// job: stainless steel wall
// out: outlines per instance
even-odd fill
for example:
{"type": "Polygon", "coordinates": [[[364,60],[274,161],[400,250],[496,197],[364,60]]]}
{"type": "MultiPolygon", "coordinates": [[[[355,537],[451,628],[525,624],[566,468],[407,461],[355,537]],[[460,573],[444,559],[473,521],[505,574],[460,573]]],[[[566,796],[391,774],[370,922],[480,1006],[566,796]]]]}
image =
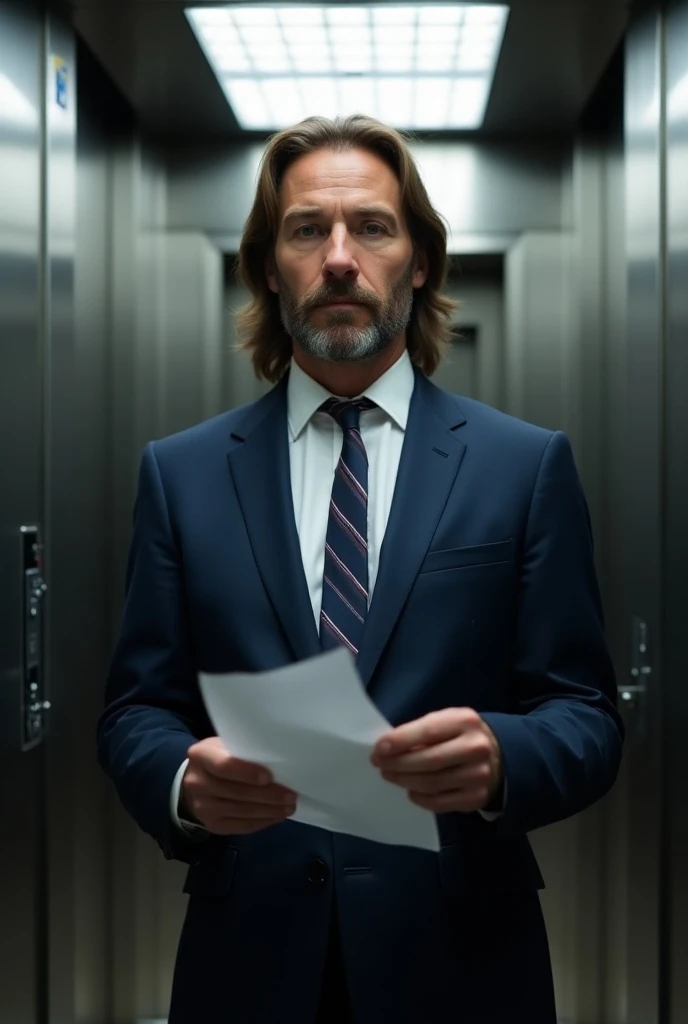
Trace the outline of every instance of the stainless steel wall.
{"type": "Polygon", "coordinates": [[[223,398],[226,408],[234,408],[258,398],[269,390],[270,386],[255,377],[250,359],[245,352],[236,351],[238,337],[235,326],[235,314],[247,300],[247,292],[237,284],[234,275],[234,257],[228,257],[226,261],[223,306],[223,332],[225,340],[223,359],[223,398]]]}
{"type": "Polygon", "coordinates": [[[449,390],[465,394],[499,408],[504,408],[505,369],[504,364],[504,323],[505,319],[503,269],[499,260],[492,269],[481,269],[480,260],[476,263],[466,258],[455,257],[447,282],[446,292],[460,304],[455,315],[457,327],[474,327],[477,332],[474,350],[462,351],[462,346],[454,346],[432,378],[436,384],[449,390]]]}
{"type": "Polygon", "coordinates": [[[638,4],[634,9],[623,53],[623,108],[609,79],[596,100],[607,110],[588,111],[563,188],[564,234],[521,238],[507,256],[507,358],[515,357],[506,392],[514,411],[551,426],[564,427],[572,437],[592,513],[609,638],[617,669],[628,733],[622,772],[613,793],[594,809],[532,837],[549,887],[543,895],[552,948],[560,1015],[579,1024],[603,1020],[612,1024],[683,1022],[688,1016],[685,962],[688,951],[688,838],[685,667],[686,578],[688,567],[686,536],[688,441],[687,392],[688,196],[688,5],[684,0],[668,5],[638,4]],[[543,287],[544,250],[553,260],[546,275],[556,288],[543,287]],[[633,626],[639,619],[648,625],[644,637],[633,626]],[[633,693],[637,684],[647,684],[647,693],[633,693]]]}
{"type": "MultiPolygon", "coordinates": [[[[46,606],[47,677],[51,698],[50,733],[46,744],[48,792],[47,813],[47,889],[48,895],[49,1003],[51,1016],[74,1016],[75,978],[78,960],[75,939],[75,912],[78,881],[74,869],[77,850],[73,823],[82,818],[82,841],[88,849],[91,830],[98,826],[88,807],[90,794],[83,785],[84,770],[91,762],[90,744],[79,727],[84,725],[81,695],[97,665],[87,644],[74,644],[74,631],[82,624],[87,637],[101,628],[97,589],[84,584],[83,575],[89,552],[73,525],[80,520],[86,538],[92,524],[80,498],[85,486],[71,471],[83,455],[73,401],[75,388],[74,307],[76,92],[74,37],[58,18],[46,15],[45,60],[45,136],[43,152],[45,250],[43,255],[44,303],[43,345],[45,382],[44,419],[45,567],[50,590],[46,606]],[[57,61],[65,68],[66,86],[61,105],[57,100],[57,61]]],[[[94,910],[100,909],[94,928],[94,950],[104,927],[103,899],[95,892],[94,910]]]]}
{"type": "Polygon", "coordinates": [[[23,605],[20,570],[20,525],[42,524],[42,381],[40,252],[41,248],[41,81],[42,25],[37,5],[0,3],[0,807],[0,869],[4,881],[0,915],[0,966],[1,1014],[6,1020],[35,1021],[41,1008],[40,988],[45,982],[48,954],[41,936],[47,923],[43,874],[44,747],[22,753],[23,605]]]}
{"type": "Polygon", "coordinates": [[[666,346],[664,372],[666,412],[665,540],[664,671],[668,690],[665,710],[668,734],[665,774],[668,845],[666,899],[668,935],[667,1010],[671,1022],[688,1020],[688,787],[688,746],[685,739],[688,726],[688,708],[686,624],[688,620],[688,470],[688,3],[684,0],[672,0],[667,7],[665,37],[666,69],[666,346]]]}
{"type": "MultiPolygon", "coordinates": [[[[577,261],[581,303],[582,411],[577,455],[588,498],[597,544],[597,564],[603,598],[607,633],[620,679],[628,674],[628,616],[623,600],[629,556],[621,519],[628,464],[625,438],[627,410],[626,383],[627,305],[626,223],[623,106],[623,96],[601,131],[582,138],[579,148],[580,183],[586,186],[578,190],[580,232],[577,261]]],[[[599,820],[596,844],[599,871],[595,874],[590,863],[591,843],[586,843],[588,855],[582,859],[581,891],[587,895],[589,954],[599,958],[602,966],[595,991],[601,1020],[613,1022],[627,1021],[628,1003],[626,989],[629,873],[628,852],[624,837],[629,818],[630,780],[624,765],[612,795],[598,807],[599,820]],[[589,894],[596,890],[596,915],[589,894]]]]}
{"type": "Polygon", "coordinates": [[[48,791],[48,835],[47,884],[49,899],[49,1003],[51,1020],[102,1021],[107,1013],[107,931],[106,840],[101,781],[93,767],[92,729],[95,681],[103,671],[106,598],[103,588],[104,461],[103,456],[105,409],[102,401],[104,378],[102,343],[95,337],[86,344],[74,331],[74,265],[76,241],[76,52],[72,28],[53,14],[46,15],[45,144],[43,156],[45,187],[45,316],[43,341],[45,356],[45,434],[46,570],[50,586],[47,614],[46,652],[51,700],[51,730],[47,747],[48,791]],[[57,102],[56,62],[67,68],[64,107],[57,102]]]}
{"type": "Polygon", "coordinates": [[[66,23],[39,4],[0,3],[0,121],[8,121],[9,132],[0,129],[1,226],[0,367],[3,424],[0,466],[2,572],[0,576],[2,670],[10,654],[11,673],[0,688],[3,826],[0,865],[7,883],[1,918],[2,1019],[13,1021],[107,1021],[107,932],[104,823],[96,794],[103,789],[95,764],[93,734],[93,694],[104,669],[104,510],[105,410],[98,391],[104,379],[99,339],[79,349],[74,328],[76,66],[73,34],[66,23]],[[51,706],[44,745],[20,753],[19,699],[22,643],[18,531],[21,523],[41,525],[48,594],[43,600],[43,675],[51,706]]]}
{"type": "Polygon", "coordinates": [[[222,334],[221,313],[223,297],[223,259],[218,249],[203,233],[189,231],[179,232],[165,231],[158,254],[158,269],[161,274],[163,291],[160,321],[160,334],[163,344],[157,367],[157,385],[160,390],[160,416],[158,430],[165,435],[182,429],[215,414],[224,408],[222,390],[222,334]]]}
{"type": "Polygon", "coordinates": [[[570,315],[571,267],[571,232],[561,231],[525,231],[507,252],[505,261],[506,315],[505,375],[506,387],[506,407],[513,414],[546,427],[573,430],[572,415],[566,415],[571,401],[571,389],[575,387],[575,375],[568,373],[567,358],[575,326],[570,315]]]}
{"type": "MultiPolygon", "coordinates": [[[[563,188],[562,232],[525,234],[507,253],[507,404],[511,411],[542,424],[566,430],[571,439],[591,510],[609,638],[621,684],[631,683],[633,622],[639,615],[649,624],[655,678],[659,677],[659,643],[661,503],[661,309],[660,198],[661,160],[658,106],[654,126],[647,113],[659,84],[658,18],[635,19],[624,50],[615,56],[581,123],[563,188]]],[[[658,770],[661,747],[657,682],[653,697],[627,713],[629,736],[621,776],[611,796],[585,813],[532,836],[548,886],[542,897],[550,938],[560,1016],[577,1024],[658,1020],[659,1007],[660,881],[659,873],[661,782],[658,770]]]]}
{"type": "Polygon", "coordinates": [[[662,181],[664,161],[660,98],[662,93],[661,22],[658,10],[636,11],[626,39],[624,120],[625,160],[625,231],[627,290],[625,343],[604,388],[614,388],[617,377],[622,381],[622,406],[618,411],[616,443],[607,449],[607,464],[617,466],[618,490],[611,496],[613,515],[608,518],[607,537],[616,532],[618,565],[608,565],[614,586],[608,593],[608,603],[616,619],[614,650],[620,686],[648,683],[647,695],[627,704],[627,741],[622,773],[617,793],[615,832],[609,832],[610,877],[623,873],[623,887],[618,890],[623,914],[616,918],[607,914],[609,944],[619,958],[615,988],[607,987],[607,1006],[623,1020],[663,1020],[660,965],[662,934],[660,917],[662,780],[661,773],[662,730],[661,701],[664,682],[661,636],[662,597],[663,423],[662,392],[663,326],[662,181]],[[647,624],[645,651],[641,653],[633,625],[637,619],[647,624]],[[652,670],[650,677],[631,674],[648,663],[652,670]]]}

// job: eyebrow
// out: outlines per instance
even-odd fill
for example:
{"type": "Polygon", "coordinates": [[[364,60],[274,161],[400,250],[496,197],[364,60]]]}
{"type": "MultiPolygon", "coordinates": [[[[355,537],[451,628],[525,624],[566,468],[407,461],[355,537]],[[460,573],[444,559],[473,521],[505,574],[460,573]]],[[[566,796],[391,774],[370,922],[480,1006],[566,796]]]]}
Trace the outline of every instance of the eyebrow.
{"type": "MultiPolygon", "coordinates": [[[[377,217],[387,220],[396,231],[399,227],[397,218],[391,210],[384,206],[374,204],[359,206],[353,211],[354,215],[377,217]]],[[[303,206],[292,209],[285,215],[283,223],[287,223],[301,218],[317,217],[323,214],[323,208],[318,206],[303,206]]]]}

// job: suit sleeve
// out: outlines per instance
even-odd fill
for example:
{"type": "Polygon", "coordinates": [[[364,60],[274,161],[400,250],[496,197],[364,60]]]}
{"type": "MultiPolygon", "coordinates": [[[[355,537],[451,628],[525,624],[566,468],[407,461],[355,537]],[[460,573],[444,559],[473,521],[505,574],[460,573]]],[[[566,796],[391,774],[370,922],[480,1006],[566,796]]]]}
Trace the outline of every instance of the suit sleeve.
{"type": "Polygon", "coordinates": [[[146,447],[141,463],[135,508],[133,536],[128,562],[124,616],[106,684],[105,707],[97,726],[98,758],[103,769],[112,780],[123,805],[142,829],[154,837],[167,857],[189,862],[196,858],[198,841],[174,827],[170,813],[170,794],[176,774],[187,756],[188,747],[201,738],[213,734],[199,691],[191,650],[189,623],[185,606],[180,556],[173,534],[153,444],[146,447]]]}
{"type": "Polygon", "coordinates": [[[511,685],[513,713],[489,712],[482,715],[501,745],[508,796],[502,817],[492,825],[504,835],[529,831],[580,812],[603,796],[612,786],[619,770],[623,741],[623,725],[617,710],[615,674],[605,639],[601,603],[595,571],[589,515],[567,437],[559,431],[551,436],[541,461],[532,496],[521,560],[517,615],[517,631],[511,685]]]}

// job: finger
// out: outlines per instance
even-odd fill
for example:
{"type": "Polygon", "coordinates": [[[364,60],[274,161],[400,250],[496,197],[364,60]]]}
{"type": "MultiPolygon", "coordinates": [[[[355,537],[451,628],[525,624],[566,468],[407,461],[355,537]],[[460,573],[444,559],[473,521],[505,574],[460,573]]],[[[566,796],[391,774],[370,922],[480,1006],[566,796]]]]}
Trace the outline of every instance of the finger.
{"type": "Polygon", "coordinates": [[[276,784],[266,787],[245,786],[240,783],[225,783],[221,794],[222,798],[241,803],[252,803],[275,807],[280,805],[288,806],[297,800],[297,793],[276,784]]]}
{"type": "Polygon", "coordinates": [[[456,791],[433,795],[409,792],[409,799],[418,806],[438,814],[458,812],[463,813],[471,813],[482,809],[488,804],[488,794],[487,789],[482,787],[477,789],[471,789],[459,792],[456,791]]]}
{"type": "MultiPolygon", "coordinates": [[[[272,774],[269,770],[257,764],[244,761],[218,750],[205,750],[201,759],[201,766],[210,774],[220,779],[252,785],[268,785],[274,781],[272,774]]],[[[193,764],[193,758],[190,750],[190,759],[193,764]]]]}
{"type": "Polygon", "coordinates": [[[437,794],[455,791],[461,791],[490,784],[492,774],[489,764],[482,763],[473,765],[464,766],[430,774],[413,774],[386,772],[381,773],[383,778],[412,792],[423,794],[437,794]]]}
{"type": "Polygon", "coordinates": [[[296,806],[296,801],[278,811],[275,807],[270,807],[266,805],[248,804],[238,801],[216,800],[211,798],[198,801],[196,813],[200,820],[210,820],[220,823],[237,820],[246,821],[259,821],[282,820],[294,813],[296,806]]]}
{"type": "Polygon", "coordinates": [[[424,717],[400,726],[380,738],[376,744],[373,753],[374,758],[381,758],[398,755],[409,751],[416,746],[432,746],[454,738],[467,729],[476,726],[480,720],[477,712],[469,708],[448,708],[428,714],[424,717]]]}
{"type": "Polygon", "coordinates": [[[200,799],[207,797],[218,799],[231,799],[243,802],[251,802],[272,805],[282,804],[286,799],[296,799],[296,794],[292,791],[277,784],[266,786],[256,786],[224,780],[220,780],[201,769],[189,767],[184,778],[184,788],[186,793],[200,799]]]}
{"type": "Polygon", "coordinates": [[[459,736],[432,746],[424,747],[405,753],[378,759],[377,765],[380,769],[396,772],[434,772],[459,765],[469,765],[489,760],[491,750],[489,738],[481,731],[471,730],[459,736]]]}

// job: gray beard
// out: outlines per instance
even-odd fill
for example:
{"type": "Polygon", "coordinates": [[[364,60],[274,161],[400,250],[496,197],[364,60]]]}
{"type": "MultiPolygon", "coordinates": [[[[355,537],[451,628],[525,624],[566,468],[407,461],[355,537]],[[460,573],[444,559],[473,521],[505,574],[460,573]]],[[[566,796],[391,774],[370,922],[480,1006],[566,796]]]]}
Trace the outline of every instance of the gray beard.
{"type": "Polygon", "coordinates": [[[283,326],[292,339],[309,355],[321,361],[334,362],[360,362],[372,359],[387,349],[391,344],[408,327],[413,304],[412,271],[410,267],[403,278],[394,286],[388,299],[376,307],[370,306],[373,322],[364,328],[356,327],[353,322],[355,315],[351,310],[332,311],[330,318],[330,325],[325,328],[315,327],[308,319],[308,309],[300,308],[298,301],[289,287],[282,280],[279,296],[280,313],[283,326]]]}

